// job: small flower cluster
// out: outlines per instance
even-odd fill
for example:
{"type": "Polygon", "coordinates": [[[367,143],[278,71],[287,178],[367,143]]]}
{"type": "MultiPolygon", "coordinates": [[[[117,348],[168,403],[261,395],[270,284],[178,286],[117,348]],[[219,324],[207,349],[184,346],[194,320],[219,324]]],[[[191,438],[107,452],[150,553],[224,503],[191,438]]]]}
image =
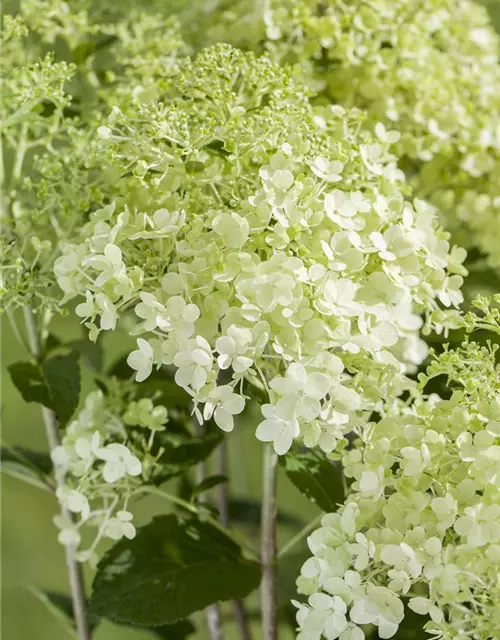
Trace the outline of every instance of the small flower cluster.
{"type": "Polygon", "coordinates": [[[89,548],[78,552],[80,562],[97,560],[96,547],[102,539],[118,540],[124,537],[131,539],[136,535],[132,515],[128,507],[130,500],[139,487],[150,478],[156,458],[152,453],[155,433],[164,430],[168,417],[166,407],[154,406],[152,400],[145,398],[127,403],[120,407],[110,400],[100,391],[94,391],[87,396],[84,407],[66,429],[61,444],[53,450],[52,457],[56,474],[64,478],[64,483],[57,488],[57,498],[72,517],[56,516],[54,520],[60,530],[59,540],[62,544],[80,547],[82,527],[96,527],[97,532],[89,548]],[[139,437],[131,437],[130,427],[139,428],[150,435],[139,437]]]}
{"type": "Polygon", "coordinates": [[[500,235],[498,182],[500,173],[500,68],[499,64],[500,42],[485,8],[472,0],[376,0],[367,4],[364,0],[349,1],[271,0],[257,5],[250,0],[234,2],[217,2],[211,12],[200,6],[190,38],[193,43],[223,41],[258,52],[265,50],[274,60],[296,64],[312,91],[342,105],[365,109],[370,120],[401,131],[401,137],[396,148],[419,194],[434,201],[447,215],[450,230],[457,231],[457,241],[466,246],[475,246],[488,255],[493,265],[499,267],[498,246],[500,235]]]}
{"type": "Polygon", "coordinates": [[[0,100],[0,115],[5,169],[3,230],[0,247],[0,297],[3,309],[13,310],[26,304],[52,312],[57,309],[57,288],[54,284],[53,263],[58,254],[58,242],[73,236],[87,218],[89,212],[109,201],[108,194],[114,183],[112,171],[103,172],[94,150],[97,129],[112,106],[119,104],[124,111],[131,102],[159,98],[164,84],[177,67],[177,57],[183,49],[177,22],[123,7],[111,21],[101,14],[95,3],[79,0],[70,6],[62,0],[22,0],[17,16],[4,15],[1,35],[3,88],[0,100]],[[65,49],[71,53],[72,64],[58,58],[65,49]],[[65,45],[55,47],[55,40],[65,45]]]}
{"type": "Polygon", "coordinates": [[[130,328],[138,343],[128,360],[139,381],[145,380],[156,366],[175,365],[177,383],[191,394],[199,421],[213,417],[221,429],[229,431],[245,404],[245,382],[261,388],[268,399],[257,435],[262,441],[272,441],[278,453],[286,453],[295,437],[331,452],[339,436],[353,428],[357,411],[372,409],[383,396],[399,393],[408,363],[419,364],[426,352],[416,334],[422,323],[417,313],[438,312],[438,302],[449,308],[460,304],[464,251],[449,246],[447,235],[437,227],[434,210],[423,201],[405,199],[404,175],[397,169],[385,129],[377,127],[374,135],[363,128],[361,114],[338,107],[313,108],[290,74],[267,61],[220,44],[181,64],[179,76],[164,103],[137,104],[134,116],[114,111],[107,125],[99,128],[103,155],[117,176],[114,202],[94,213],[82,231],[80,243],[67,243],[55,265],[55,274],[66,299],[86,296],[76,309],[95,340],[100,331],[114,329],[118,318],[131,309],[137,318],[130,328]]]}
{"type": "MultiPolygon", "coordinates": [[[[299,592],[309,597],[307,603],[298,603],[299,638],[306,640],[321,639],[361,640],[365,637],[360,625],[375,624],[380,638],[393,638],[405,614],[405,605],[418,614],[429,616],[425,628],[435,638],[454,640],[472,637],[483,640],[500,637],[500,616],[498,610],[500,563],[500,369],[496,361],[496,348],[465,342],[460,348],[445,352],[434,360],[420,381],[421,388],[437,376],[445,376],[450,397],[446,399],[415,393],[413,401],[396,403],[364,431],[364,441],[341,455],[346,476],[351,479],[350,494],[340,512],[323,516],[321,527],[309,537],[308,544],[313,555],[303,566],[297,583],[299,592]]],[[[486,326],[485,321],[468,317],[469,330],[486,326]]],[[[489,326],[499,333],[498,321],[490,317],[489,326]]]]}

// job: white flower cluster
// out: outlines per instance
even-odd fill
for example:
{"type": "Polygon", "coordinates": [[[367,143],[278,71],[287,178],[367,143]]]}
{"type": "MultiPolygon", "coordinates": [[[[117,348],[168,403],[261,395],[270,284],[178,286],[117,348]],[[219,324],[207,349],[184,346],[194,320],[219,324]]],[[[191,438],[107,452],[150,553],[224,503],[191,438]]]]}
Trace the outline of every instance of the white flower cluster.
{"type": "Polygon", "coordinates": [[[154,459],[150,452],[155,432],[163,430],[167,419],[167,410],[162,406],[153,407],[153,402],[146,398],[129,404],[124,412],[118,413],[112,410],[108,401],[101,391],[94,391],[87,396],[84,408],[66,429],[61,444],[52,451],[52,459],[57,472],[64,475],[64,485],[57,488],[57,498],[74,517],[56,516],[54,520],[60,530],[59,540],[62,544],[79,546],[81,542],[81,530],[83,526],[97,527],[97,532],[89,548],[78,552],[78,560],[95,562],[97,545],[104,537],[117,541],[123,537],[131,539],[136,536],[132,513],[128,509],[128,503],[134,492],[143,482],[154,459]],[[150,437],[137,445],[128,439],[127,425],[140,426],[150,431],[150,437]]]}
{"type": "Polygon", "coordinates": [[[180,15],[192,44],[222,41],[259,52],[265,50],[275,61],[296,64],[313,92],[335,103],[365,109],[370,121],[402,132],[396,149],[415,185],[416,193],[433,200],[447,215],[447,223],[461,245],[478,247],[495,267],[499,267],[498,246],[500,239],[500,194],[498,188],[500,168],[500,41],[485,7],[471,0],[392,0],[352,1],[270,0],[257,5],[251,0],[221,0],[207,9],[205,3],[193,3],[200,10],[180,15]]]}
{"type": "Polygon", "coordinates": [[[128,358],[139,382],[147,378],[155,366],[175,365],[177,383],[191,394],[199,421],[213,417],[220,428],[229,432],[246,402],[245,381],[264,390],[267,400],[257,438],[273,442],[277,453],[285,454],[296,437],[331,452],[337,439],[354,427],[356,412],[374,408],[383,396],[400,392],[407,363],[419,363],[426,353],[416,334],[422,322],[417,314],[460,304],[464,251],[450,248],[446,234],[438,228],[433,209],[423,201],[405,199],[403,178],[380,127],[374,136],[360,128],[360,115],[335,106],[314,110],[286,75],[266,60],[222,46],[203,51],[194,62],[187,61],[169,104],[140,106],[134,119],[114,114],[103,136],[103,151],[122,173],[114,203],[95,213],[83,230],[81,244],[68,244],[54,266],[57,280],[67,299],[85,295],[85,301],[76,308],[94,340],[100,331],[114,329],[118,316],[131,309],[137,318],[131,333],[137,336],[137,348],[128,358]],[[239,78],[224,70],[239,67],[239,78]],[[245,91],[233,85],[247,82],[245,91]]]}
{"type": "Polygon", "coordinates": [[[306,604],[298,603],[299,638],[305,640],[334,639],[361,640],[365,637],[360,625],[375,624],[380,638],[393,638],[405,614],[405,605],[418,614],[430,616],[425,628],[435,638],[450,640],[473,638],[484,640],[500,637],[500,617],[497,604],[500,591],[500,372],[495,362],[495,351],[466,343],[456,351],[445,352],[430,368],[423,382],[444,374],[453,390],[450,399],[444,400],[437,396],[419,397],[407,405],[400,402],[364,432],[365,439],[358,447],[344,452],[343,461],[346,476],[352,479],[351,492],[345,506],[337,513],[324,516],[320,528],[309,537],[308,543],[313,556],[303,565],[298,582],[299,591],[309,597],[306,604]]]}

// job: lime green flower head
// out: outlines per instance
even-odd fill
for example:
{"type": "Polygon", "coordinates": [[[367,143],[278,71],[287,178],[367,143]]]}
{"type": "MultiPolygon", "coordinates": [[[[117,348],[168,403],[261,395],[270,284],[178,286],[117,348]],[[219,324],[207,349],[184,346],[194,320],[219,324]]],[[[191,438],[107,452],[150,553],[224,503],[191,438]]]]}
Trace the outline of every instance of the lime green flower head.
{"type": "Polygon", "coordinates": [[[84,297],[76,309],[95,339],[100,331],[112,330],[128,310],[128,326],[138,342],[128,361],[138,381],[145,380],[156,366],[175,365],[177,383],[191,394],[199,421],[213,418],[222,430],[230,431],[252,388],[264,397],[263,420],[256,433],[260,440],[273,442],[277,452],[286,453],[295,438],[330,451],[355,422],[359,411],[374,407],[383,395],[393,396],[409,384],[403,373],[425,357],[425,347],[416,335],[422,324],[417,312],[430,315],[440,306],[452,309],[461,302],[462,255],[450,249],[446,234],[437,227],[434,210],[423,201],[411,199],[385,131],[364,129],[362,113],[340,107],[312,107],[302,86],[269,60],[220,44],[184,61],[161,102],[135,103],[135,113],[113,111],[108,121],[96,129],[103,173],[113,170],[112,203],[93,213],[78,242],[66,243],[54,271],[65,298],[84,297]]]}
{"type": "Polygon", "coordinates": [[[401,133],[396,149],[403,168],[419,196],[432,200],[445,215],[446,225],[459,243],[479,248],[497,268],[500,260],[497,247],[500,240],[499,206],[500,92],[499,39],[492,26],[485,8],[470,0],[377,0],[373,2],[332,0],[271,0],[259,3],[248,0],[236,2],[215,2],[210,13],[204,8],[193,22],[200,28],[192,36],[192,42],[229,41],[237,46],[256,51],[266,51],[275,61],[292,63],[320,102],[327,101],[366,110],[369,121],[379,125],[381,135],[394,128],[401,133]]]}
{"type": "MultiPolygon", "coordinates": [[[[380,418],[364,431],[363,440],[342,456],[345,474],[351,481],[347,502],[337,513],[324,515],[321,526],[307,539],[312,555],[303,566],[297,583],[299,592],[308,598],[306,603],[298,603],[299,638],[306,640],[325,637],[364,638],[360,626],[370,623],[376,625],[381,638],[399,637],[396,632],[408,609],[429,619],[424,628],[435,637],[450,640],[473,637],[483,640],[500,637],[500,617],[498,613],[500,550],[500,374],[496,348],[467,341],[455,350],[447,350],[432,361],[411,401],[391,403],[380,412],[380,418]],[[444,398],[425,392],[431,380],[435,384],[440,382],[444,398]]],[[[500,332],[498,310],[489,308],[487,300],[476,301],[481,316],[469,313],[465,320],[466,330],[490,329],[492,337],[500,332]]]]}

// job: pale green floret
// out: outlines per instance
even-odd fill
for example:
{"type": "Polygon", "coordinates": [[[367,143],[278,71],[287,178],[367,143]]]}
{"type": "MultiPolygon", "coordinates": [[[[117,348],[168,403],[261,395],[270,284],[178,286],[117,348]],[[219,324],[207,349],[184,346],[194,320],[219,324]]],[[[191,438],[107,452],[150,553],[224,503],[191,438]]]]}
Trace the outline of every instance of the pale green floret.
{"type": "Polygon", "coordinates": [[[277,68],[269,61],[221,44],[183,62],[163,101],[131,105],[128,114],[115,112],[97,131],[101,171],[115,175],[111,204],[92,214],[77,243],[66,244],[55,265],[56,278],[67,299],[86,296],[76,310],[95,339],[101,330],[113,330],[119,317],[130,311],[128,326],[138,343],[128,360],[139,381],[145,380],[156,366],[175,365],[177,383],[191,394],[199,421],[214,418],[220,428],[229,432],[245,404],[248,382],[265,393],[264,418],[257,431],[258,439],[273,442],[277,453],[285,453],[296,438],[330,452],[342,436],[356,426],[363,411],[375,408],[383,397],[394,397],[410,384],[403,373],[426,357],[425,345],[417,338],[423,312],[431,321],[440,304],[451,309],[460,303],[464,253],[450,250],[446,234],[437,227],[434,210],[423,201],[404,199],[409,190],[390,150],[390,142],[364,129],[362,114],[339,107],[312,108],[301,85],[292,81],[290,71],[277,68]]]}
{"type": "MultiPolygon", "coordinates": [[[[455,350],[446,350],[432,362],[410,401],[388,405],[378,421],[370,424],[356,447],[340,455],[347,476],[352,482],[346,504],[338,513],[323,516],[322,526],[307,539],[312,556],[304,565],[297,583],[300,594],[308,596],[307,604],[297,603],[300,640],[317,640],[321,638],[364,639],[364,634],[359,627],[366,623],[376,624],[380,638],[396,637],[407,607],[417,613],[431,618],[424,626],[433,638],[489,640],[500,636],[500,616],[497,608],[500,591],[500,369],[497,363],[497,349],[467,341],[455,350]],[[427,384],[441,376],[448,390],[449,399],[423,395],[427,384]]],[[[495,334],[500,333],[498,310],[488,308],[488,301],[477,300],[482,317],[467,314],[466,330],[489,329],[495,334]]]]}
{"type": "Polygon", "coordinates": [[[421,197],[432,199],[446,213],[449,229],[457,233],[457,242],[479,248],[497,268],[500,264],[499,180],[500,146],[500,93],[499,38],[492,26],[485,8],[470,0],[376,0],[368,3],[363,0],[271,0],[257,3],[252,0],[229,2],[195,3],[199,12],[179,12],[192,43],[224,41],[256,52],[266,51],[275,61],[293,63],[318,99],[366,110],[370,121],[379,126],[381,136],[390,135],[393,128],[402,134],[396,148],[404,169],[421,197]]]}
{"type": "Polygon", "coordinates": [[[74,516],[72,522],[57,515],[55,522],[60,529],[59,540],[62,544],[73,544],[79,549],[82,539],[82,531],[89,527],[98,529],[89,548],[79,550],[78,557],[81,562],[95,562],[97,558],[96,550],[101,539],[118,540],[123,537],[132,538],[136,535],[132,515],[128,510],[130,501],[146,484],[155,484],[157,476],[162,467],[158,460],[164,452],[157,434],[165,429],[168,422],[168,412],[164,406],[154,404],[150,398],[142,398],[136,401],[132,400],[137,389],[128,384],[115,382],[106,396],[101,390],[90,393],[85,400],[84,407],[66,429],[60,445],[52,451],[52,459],[57,473],[63,476],[64,482],[57,490],[57,498],[74,516]]]}
{"type": "Polygon", "coordinates": [[[179,27],[175,19],[165,20],[158,16],[131,10],[112,20],[96,20],[94,3],[83,0],[68,5],[60,0],[23,0],[19,16],[4,16],[2,34],[0,124],[2,139],[3,193],[0,280],[0,295],[3,311],[27,305],[50,312],[57,308],[56,289],[54,285],[53,264],[58,254],[58,241],[72,237],[88,218],[89,213],[109,201],[109,192],[114,190],[115,178],[112,171],[103,172],[94,142],[112,105],[116,114],[126,112],[130,103],[160,97],[171,76],[177,74],[177,57],[186,51],[179,34],[179,27]]]}

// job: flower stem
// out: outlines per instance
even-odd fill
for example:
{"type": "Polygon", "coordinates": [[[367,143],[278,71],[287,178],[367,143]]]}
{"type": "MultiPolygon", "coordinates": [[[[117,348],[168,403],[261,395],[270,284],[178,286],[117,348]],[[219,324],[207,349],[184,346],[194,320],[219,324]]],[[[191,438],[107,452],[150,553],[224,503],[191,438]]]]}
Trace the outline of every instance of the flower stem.
{"type": "MultiPolygon", "coordinates": [[[[235,600],[233,603],[235,619],[240,632],[241,640],[251,640],[251,634],[246,611],[245,605],[243,600],[235,600]]],[[[226,483],[222,483],[217,486],[217,503],[220,523],[226,528],[229,526],[229,500],[228,487],[226,483]]],[[[227,446],[224,439],[216,450],[216,474],[228,476],[227,453],[227,446]]]]}
{"type": "MultiPolygon", "coordinates": [[[[211,640],[223,640],[224,635],[223,633],[220,607],[217,603],[209,606],[205,610],[205,616],[208,633],[211,640]]],[[[207,466],[206,461],[201,461],[196,468],[196,475],[198,484],[202,482],[207,476],[207,466]]],[[[194,419],[193,423],[195,432],[198,437],[203,436],[203,427],[194,419]]],[[[200,502],[203,498],[203,494],[200,494],[200,502]]]]}
{"type": "Polygon", "coordinates": [[[277,631],[276,583],[277,577],[276,563],[277,555],[276,532],[277,506],[277,470],[278,458],[271,444],[265,446],[263,463],[263,492],[261,522],[261,562],[262,570],[261,593],[261,612],[262,618],[263,640],[277,640],[277,631]]]}
{"type": "MultiPolygon", "coordinates": [[[[76,558],[76,550],[74,545],[65,545],[65,556],[72,602],[74,620],[77,634],[79,640],[92,640],[88,625],[86,600],[83,573],[81,567],[76,558]]],[[[23,310],[26,329],[31,353],[35,358],[39,359],[42,352],[40,338],[32,308],[26,305],[23,310]]],[[[54,450],[60,444],[56,417],[53,411],[42,406],[42,416],[50,451],[54,450]]],[[[56,469],[55,478],[57,486],[60,487],[64,485],[64,473],[56,469]]],[[[61,505],[60,510],[62,516],[70,520],[72,515],[67,508],[61,505]]]]}
{"type": "Polygon", "coordinates": [[[290,540],[285,544],[283,548],[279,550],[278,554],[278,558],[279,558],[285,555],[310,532],[316,528],[324,514],[321,513],[311,522],[305,526],[290,540]]]}

